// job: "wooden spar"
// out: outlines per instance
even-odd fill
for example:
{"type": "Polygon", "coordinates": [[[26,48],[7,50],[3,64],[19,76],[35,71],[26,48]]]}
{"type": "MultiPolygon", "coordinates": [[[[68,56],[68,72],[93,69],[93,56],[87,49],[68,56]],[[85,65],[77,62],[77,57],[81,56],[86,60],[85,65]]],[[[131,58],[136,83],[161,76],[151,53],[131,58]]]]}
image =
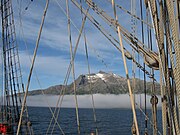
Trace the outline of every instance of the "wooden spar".
{"type": "Polygon", "coordinates": [[[95,3],[90,0],[87,0],[86,2],[100,17],[112,28],[117,32],[116,28],[118,25],[120,29],[122,34],[128,41],[132,43],[133,44],[129,44],[134,47],[134,48],[138,53],[140,52],[144,54],[144,55],[148,55],[149,57],[153,57],[153,59],[155,58],[158,62],[159,60],[159,59],[155,53],[156,52],[153,52],[144,45],[137,37],[133,37],[132,38],[132,34],[126,30],[123,26],[118,23],[120,22],[116,22],[111,16],[107,15],[105,11],[98,7],[95,3]],[[134,42],[133,38],[136,40],[134,42]],[[150,53],[151,51],[151,55],[150,53]]]}
{"type": "MultiPolygon", "coordinates": [[[[136,134],[139,135],[138,123],[136,113],[134,99],[130,82],[126,58],[130,60],[135,61],[137,66],[140,65],[139,68],[145,73],[150,75],[146,69],[140,67],[141,65],[137,62],[136,62],[134,57],[129,51],[124,48],[123,42],[123,38],[129,42],[131,47],[139,53],[141,54],[146,65],[152,69],[159,70],[162,78],[160,78],[161,82],[161,88],[162,100],[167,100],[163,104],[163,110],[166,110],[163,112],[163,126],[165,135],[167,130],[166,124],[169,122],[172,126],[170,127],[174,134],[180,134],[179,127],[179,121],[176,108],[180,109],[180,99],[178,105],[174,100],[174,96],[180,97],[180,62],[179,34],[178,23],[178,17],[175,21],[175,11],[179,13],[178,11],[174,10],[174,6],[172,0],[159,0],[159,5],[165,3],[157,8],[154,8],[157,1],[144,0],[148,3],[153,4],[154,11],[153,9],[151,13],[153,22],[153,29],[154,27],[158,46],[157,46],[159,54],[153,51],[148,48],[144,47],[144,42],[140,42],[138,38],[133,39],[133,35],[120,25],[118,21],[118,17],[116,13],[116,8],[115,0],[112,0],[112,7],[113,5],[115,19],[108,15],[102,10],[91,0],[86,0],[86,2],[102,19],[117,32],[119,40],[118,42],[113,36],[108,33],[99,25],[97,25],[96,21],[92,16],[87,13],[87,18],[89,18],[97,27],[108,39],[116,48],[117,43],[120,47],[117,48],[122,54],[124,64],[124,68],[126,73],[127,81],[130,97],[131,105],[133,113],[134,124],[135,126],[136,134]],[[164,11],[163,6],[167,5],[167,10],[165,13],[167,17],[166,19],[163,19],[163,13],[164,11]],[[166,57],[170,58],[171,61],[166,61],[166,57]],[[159,12],[156,10],[160,10],[160,16],[158,14],[159,12]],[[164,51],[166,47],[169,51],[164,51]],[[177,94],[173,93],[177,90],[177,94]],[[166,46],[164,41],[167,41],[166,46]],[[163,28],[167,26],[169,28],[163,28]],[[175,85],[178,88],[174,88],[175,85]],[[165,88],[163,88],[165,84],[165,88]]],[[[22,116],[25,109],[26,99],[30,82],[32,72],[34,64],[39,42],[44,21],[48,4],[46,3],[44,14],[41,25],[40,30],[36,44],[33,61],[30,69],[30,73],[28,79],[28,83],[21,110],[21,113],[18,126],[17,135],[18,135],[21,129],[22,120],[22,116]]],[[[4,82],[5,88],[5,93],[7,97],[7,105],[13,104],[9,102],[15,102],[10,100],[10,96],[9,92],[14,93],[10,91],[14,88],[12,86],[13,82],[10,82],[11,86],[8,86],[8,82],[4,82]],[[9,90],[7,86],[12,88],[9,90]]],[[[5,68],[12,68],[11,62],[7,63],[6,61],[9,56],[11,57],[11,52],[6,53],[8,54],[4,54],[4,60],[5,68]]],[[[73,74],[75,72],[73,67],[75,54],[74,56],[72,50],[71,46],[71,63],[73,74]]],[[[156,116],[154,116],[154,134],[158,133],[157,131],[156,116]]],[[[9,76],[5,73],[4,77],[11,80],[14,76],[9,76]]],[[[151,100],[153,104],[157,103],[157,97],[151,100]]],[[[153,114],[157,110],[157,106],[153,105],[153,114]]],[[[4,52],[5,52],[7,48],[2,47],[4,52]]],[[[16,118],[16,116],[14,116],[10,113],[5,115],[11,115],[16,118]]],[[[9,46],[8,50],[11,49],[10,45],[6,45],[9,46]]],[[[13,70],[9,73],[13,74],[14,72],[13,70]]],[[[74,92],[76,87],[74,83],[74,92]]],[[[76,2],[75,0],[71,0],[72,2],[76,2]]],[[[178,8],[180,3],[177,3],[178,8]]],[[[141,22],[144,22],[141,17],[141,22]]],[[[77,128],[80,128],[79,123],[77,128]]],[[[49,0],[45,0],[48,2],[49,4],[49,0]]],[[[152,8],[150,4],[148,6],[152,8]]],[[[1,1],[7,1],[5,0],[1,0],[1,1]]],[[[83,13],[83,9],[81,8],[81,9],[83,13]]],[[[80,38],[82,30],[79,37],[80,38]]],[[[2,36],[3,39],[6,38],[2,36]]],[[[73,79],[75,80],[75,76],[73,79]]],[[[178,2],[178,0],[175,1],[178,2]]],[[[78,40],[77,45],[78,45],[78,40]]]]}
{"type": "MultiPolygon", "coordinates": [[[[121,52],[121,50],[117,45],[116,47],[115,41],[119,46],[119,43],[116,39],[111,37],[113,35],[110,35],[106,33],[105,34],[104,28],[96,21],[98,20],[96,20],[88,13],[87,12],[87,17],[98,30],[100,30],[101,33],[111,42],[113,46],[115,46],[118,50],[119,51],[121,52]],[[113,41],[114,39],[114,43],[113,41]]],[[[143,66],[139,63],[132,57],[132,61],[136,64],[136,66],[142,70],[142,71],[146,73],[146,75],[150,78],[152,78],[152,76],[147,70],[143,68],[143,66]]],[[[74,0],[71,0],[75,6],[77,6],[83,13],[85,16],[85,12],[84,8],[80,8],[82,7],[74,0]]],[[[127,57],[127,58],[131,60],[131,56],[127,54],[131,54],[124,48],[125,52],[125,54],[127,57]]],[[[129,41],[125,38],[122,38],[126,41],[129,41]]],[[[153,56],[154,54],[155,56],[155,53],[151,52],[153,56]]],[[[153,76],[153,80],[156,81],[156,80],[153,76]]],[[[143,50],[139,49],[140,52],[143,50]]],[[[153,57],[152,57],[153,59],[155,58],[153,57]]],[[[133,49],[135,49],[134,47],[133,49]]],[[[156,61],[156,58],[155,59],[156,61]]]]}
{"type": "Polygon", "coordinates": [[[30,83],[32,73],[34,66],[36,56],[38,48],[41,35],[42,29],[44,24],[45,18],[47,11],[49,3],[49,0],[46,0],[46,5],[44,10],[44,14],[43,15],[41,24],[40,29],[38,35],[37,41],[36,42],[36,46],[35,48],[33,57],[31,66],[30,71],[28,78],[28,82],[26,88],[25,94],[24,96],[21,110],[20,117],[18,125],[18,127],[16,135],[19,135],[21,125],[22,121],[22,118],[26,102],[26,100],[27,96],[30,83]]]}
{"type": "MultiPolygon", "coordinates": [[[[122,42],[121,31],[119,26],[117,26],[119,40],[120,42],[120,46],[122,51],[122,55],[124,64],[125,72],[126,72],[126,76],[129,92],[131,104],[132,109],[133,113],[134,122],[136,130],[136,134],[139,135],[139,131],[138,124],[137,120],[135,107],[134,98],[132,91],[132,90],[129,77],[127,65],[125,55],[124,49],[123,49],[124,47],[122,42]]],[[[115,18],[118,23],[118,16],[117,16],[115,7],[114,2],[115,4],[114,0],[112,0],[112,4],[114,11],[115,18]]]]}

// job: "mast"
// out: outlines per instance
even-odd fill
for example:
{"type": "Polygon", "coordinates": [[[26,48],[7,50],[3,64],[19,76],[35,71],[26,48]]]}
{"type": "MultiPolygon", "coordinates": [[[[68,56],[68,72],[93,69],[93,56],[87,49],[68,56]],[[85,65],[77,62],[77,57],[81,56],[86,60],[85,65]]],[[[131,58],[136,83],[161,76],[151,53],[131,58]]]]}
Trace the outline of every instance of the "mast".
{"type": "MultiPolygon", "coordinates": [[[[163,131],[165,135],[167,130],[169,134],[180,134],[179,124],[180,102],[179,97],[180,99],[180,83],[179,79],[180,73],[180,49],[179,45],[180,41],[179,36],[179,1],[165,0],[154,1],[152,0],[146,0],[145,3],[147,12],[151,17],[151,22],[149,22],[153,24],[154,34],[153,35],[155,38],[156,42],[150,41],[151,47],[147,48],[143,38],[141,42],[138,37],[134,37],[132,33],[131,33],[116,20],[114,19],[98,6],[97,7],[96,1],[86,0],[86,3],[97,15],[99,17],[118,34],[117,27],[121,30],[122,36],[125,41],[129,41],[128,44],[144,59],[144,64],[142,68],[137,65],[138,68],[143,69],[144,73],[144,78],[148,75],[145,68],[145,65],[150,68],[151,72],[149,75],[152,80],[152,92],[151,90],[152,99],[151,97],[152,109],[153,133],[154,135],[158,133],[157,118],[157,106],[158,100],[156,94],[154,74],[154,70],[159,70],[161,87],[158,91],[161,91],[163,111],[162,113],[163,117],[163,131]],[[157,54],[153,49],[156,44],[157,50],[157,54]],[[175,97],[179,98],[177,99],[178,103],[176,103],[175,97]],[[135,42],[133,39],[135,38],[135,42]]],[[[126,50],[125,46],[119,49],[119,48],[115,46],[116,42],[118,44],[117,40],[111,35],[106,32],[102,26],[101,23],[96,20],[93,15],[88,14],[88,18],[107,39],[122,53],[126,50]]],[[[118,7],[123,10],[127,13],[136,18],[139,18],[134,15],[125,9],[121,6],[115,4],[114,7],[118,7]]],[[[140,19],[143,28],[143,23],[149,26],[152,26],[148,22],[144,23],[142,14],[140,19]]],[[[75,0],[71,0],[80,10],[84,12],[82,7],[81,9],[78,4],[75,0]]],[[[150,31],[150,35],[146,34],[141,37],[148,36],[151,41],[152,36],[150,31]]],[[[130,53],[130,60],[134,59],[130,53]]],[[[146,80],[144,80],[144,87],[146,84],[146,80]]],[[[110,3],[111,3],[111,0],[106,0],[110,3]]],[[[143,29],[142,34],[144,34],[143,29]]]]}
{"type": "MultiPolygon", "coordinates": [[[[109,15],[94,2],[91,0],[86,0],[85,4],[79,5],[77,0],[71,0],[72,3],[78,7],[85,16],[76,45],[75,51],[76,51],[85,23],[87,17],[90,21],[122,54],[129,92],[132,107],[135,126],[134,134],[139,134],[138,119],[136,116],[136,105],[132,91],[127,64],[125,60],[132,60],[133,64],[135,65],[144,72],[144,82],[145,104],[145,134],[148,134],[148,124],[146,104],[146,88],[146,76],[152,79],[151,103],[152,105],[152,118],[153,134],[158,135],[157,110],[158,99],[156,95],[155,82],[156,81],[154,71],[159,69],[160,79],[160,86],[162,109],[163,135],[167,134],[180,134],[179,124],[180,124],[180,74],[180,52],[179,21],[180,15],[179,11],[180,5],[178,0],[154,0],[145,0],[146,10],[147,14],[151,16],[152,26],[147,20],[146,24],[143,15],[142,0],[140,0],[141,13],[140,18],[131,12],[125,11],[134,19],[138,18],[141,22],[141,29],[142,39],[140,39],[130,32],[120,24],[120,20],[118,20],[118,13],[116,9],[117,6],[115,0],[108,0],[112,5],[114,13],[114,17],[109,15]],[[86,13],[83,7],[85,5],[92,9],[96,16],[102,19],[106,25],[111,27],[112,31],[116,33],[116,37],[110,34],[111,33],[96,20],[91,12],[86,13]],[[144,28],[145,23],[149,28],[147,29],[154,28],[154,35],[156,39],[156,44],[152,40],[151,31],[146,35],[144,28]],[[134,54],[130,53],[123,42],[124,40],[128,43],[134,54]],[[142,58],[142,67],[139,61],[137,62],[135,58],[136,54],[142,58]],[[153,43],[157,45],[158,54],[153,49],[153,43]],[[149,38],[148,48],[146,44],[145,36],[149,38]],[[147,70],[150,69],[150,74],[147,70]],[[174,98],[177,97],[177,100],[174,98]]],[[[24,93],[24,85],[23,85],[19,59],[18,48],[16,41],[16,36],[12,5],[12,0],[1,0],[2,34],[2,40],[3,70],[3,93],[3,103],[1,107],[2,112],[0,122],[0,126],[5,128],[7,133],[13,134],[17,129],[17,134],[33,134],[31,129],[27,111],[26,100],[37,51],[46,14],[47,9],[49,4],[49,0],[46,0],[47,3],[45,8],[39,33],[34,54],[33,62],[31,67],[23,103],[22,104],[21,97],[24,93]]],[[[71,62],[74,84],[74,93],[76,93],[75,75],[74,66],[74,59],[75,55],[72,51],[72,46],[70,46],[71,54],[71,62]]],[[[80,128],[78,110],[78,104],[76,110],[78,130],[78,134],[80,134],[80,128]]],[[[70,18],[68,17],[69,25],[70,30],[70,18]]],[[[135,68],[133,72],[135,80],[135,68]]],[[[77,105],[77,99],[75,96],[75,101],[77,105]]],[[[57,116],[58,119],[59,110],[57,116]]],[[[53,134],[54,125],[52,132],[53,134]]],[[[96,116],[95,121],[96,123],[96,116]]]]}
{"type": "MultiPolygon", "coordinates": [[[[6,128],[6,133],[14,134],[14,133],[17,128],[17,121],[18,123],[20,117],[19,106],[21,106],[21,96],[23,96],[24,89],[24,85],[22,81],[22,76],[21,72],[19,59],[18,48],[16,41],[16,34],[15,29],[13,12],[12,5],[12,1],[10,0],[1,0],[1,7],[2,27],[2,46],[4,74],[3,83],[4,81],[3,93],[4,93],[3,97],[5,102],[5,104],[3,104],[3,115],[2,120],[0,124],[6,128]]],[[[32,129],[28,127],[29,119],[28,120],[27,106],[26,109],[23,114],[23,120],[24,125],[21,126],[21,134],[29,133],[31,134],[30,130],[32,129]],[[29,132],[27,129],[29,128],[29,132]]]]}

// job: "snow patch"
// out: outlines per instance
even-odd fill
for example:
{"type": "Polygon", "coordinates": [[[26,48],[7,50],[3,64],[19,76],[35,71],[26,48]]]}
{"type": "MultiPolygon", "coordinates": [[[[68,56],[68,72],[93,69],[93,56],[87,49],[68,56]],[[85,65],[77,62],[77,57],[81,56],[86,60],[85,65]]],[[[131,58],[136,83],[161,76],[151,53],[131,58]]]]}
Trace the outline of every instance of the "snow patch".
{"type": "Polygon", "coordinates": [[[89,83],[91,80],[92,83],[96,82],[96,81],[98,77],[95,75],[89,75],[91,76],[87,76],[89,83]]]}
{"type": "Polygon", "coordinates": [[[106,80],[104,79],[106,79],[104,74],[99,73],[95,74],[104,81],[106,80]]]}
{"type": "Polygon", "coordinates": [[[119,77],[119,76],[113,73],[113,76],[117,77],[118,79],[119,77]]]}

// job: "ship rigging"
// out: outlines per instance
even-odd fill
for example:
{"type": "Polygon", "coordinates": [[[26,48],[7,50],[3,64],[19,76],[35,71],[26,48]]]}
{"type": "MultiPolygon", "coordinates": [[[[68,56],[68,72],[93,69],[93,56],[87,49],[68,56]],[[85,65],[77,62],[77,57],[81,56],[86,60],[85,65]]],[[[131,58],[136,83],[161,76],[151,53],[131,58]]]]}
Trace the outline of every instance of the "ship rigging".
{"type": "MultiPolygon", "coordinates": [[[[128,87],[132,112],[133,113],[132,134],[135,135],[145,134],[146,135],[151,133],[147,123],[151,123],[153,135],[161,134],[166,135],[180,135],[180,75],[180,38],[179,34],[180,28],[180,0],[130,0],[130,11],[121,5],[121,2],[114,0],[94,1],[96,0],[67,0],[64,2],[66,6],[66,10],[61,6],[61,2],[54,0],[54,1],[60,8],[67,18],[67,36],[69,41],[70,59],[69,66],[64,81],[64,87],[68,84],[69,77],[72,73],[73,87],[73,92],[74,96],[77,130],[77,134],[81,134],[81,123],[79,117],[77,90],[77,85],[75,81],[75,61],[79,45],[81,39],[84,42],[85,56],[87,63],[88,74],[91,75],[89,51],[88,48],[92,47],[88,41],[88,35],[85,29],[87,21],[109,42],[108,44],[118,50],[119,54],[122,59],[128,87]],[[135,101],[135,96],[137,69],[139,73],[143,73],[144,102],[144,108],[135,101]],[[78,9],[80,13],[79,19],[81,20],[80,28],[78,28],[71,17],[71,6],[78,9]],[[131,25],[125,27],[122,23],[120,11],[126,16],[130,16],[131,25]],[[144,130],[139,128],[140,125],[137,116],[137,110],[140,110],[144,116],[144,130]],[[151,82],[151,100],[147,101],[147,90],[146,86],[148,78],[151,82]],[[162,115],[162,121],[158,121],[157,116],[157,106],[158,102],[161,103],[162,115]],[[77,39],[74,43],[72,40],[72,26],[76,28],[78,32],[76,34],[77,39]],[[150,119],[147,113],[147,102],[151,103],[151,107],[152,115],[150,119]],[[156,90],[155,85],[158,81],[160,85],[160,89],[156,90]],[[107,11],[104,7],[106,4],[112,8],[107,11]],[[157,91],[160,91],[161,100],[158,100],[157,91]],[[129,68],[127,62],[132,62],[132,69],[129,68]],[[160,131],[157,122],[163,123],[160,131]],[[155,77],[155,73],[159,73],[159,77],[155,77]],[[132,72],[132,78],[129,73],[132,72]]],[[[19,50],[16,39],[16,33],[12,0],[1,0],[1,21],[2,29],[1,36],[2,44],[1,42],[2,68],[2,77],[0,113],[0,133],[5,134],[33,134],[33,126],[30,121],[28,113],[27,98],[32,75],[36,61],[38,51],[39,43],[42,40],[41,37],[51,1],[47,0],[44,9],[33,55],[26,85],[23,82],[19,56],[19,50]]],[[[53,134],[56,124],[60,130],[61,134],[67,134],[60,126],[58,119],[66,88],[63,87],[61,91],[54,112],[49,105],[49,107],[52,117],[50,120],[46,134],[53,134]]],[[[92,90],[92,81],[89,86],[92,102],[94,124],[95,124],[94,134],[100,134],[97,124],[98,117],[96,115],[95,103],[92,90]]],[[[29,4],[23,9],[27,11],[33,0],[29,0],[29,4]]],[[[18,18],[22,19],[22,13],[20,13],[18,18]]],[[[104,60],[101,60],[102,64],[106,65],[104,60]]],[[[17,0],[18,4],[23,1],[17,0]]],[[[98,53],[96,57],[101,57],[98,53]]]]}

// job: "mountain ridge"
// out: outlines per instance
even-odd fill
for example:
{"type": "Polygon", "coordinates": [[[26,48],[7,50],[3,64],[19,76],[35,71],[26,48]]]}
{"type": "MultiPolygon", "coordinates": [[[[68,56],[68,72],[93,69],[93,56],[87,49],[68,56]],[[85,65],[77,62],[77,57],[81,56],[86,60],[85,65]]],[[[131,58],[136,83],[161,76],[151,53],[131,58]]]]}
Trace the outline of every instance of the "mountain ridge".
{"type": "MultiPolygon", "coordinates": [[[[122,94],[127,94],[128,92],[128,87],[126,78],[123,77],[115,74],[113,73],[107,73],[103,71],[99,71],[98,73],[93,73],[89,75],[87,74],[83,75],[85,74],[80,75],[75,81],[76,85],[76,94],[78,95],[91,94],[117,94],[115,95],[122,94]],[[90,89],[91,87],[91,91],[90,89]]],[[[53,95],[59,95],[62,91],[62,89],[65,89],[64,94],[69,95],[70,95],[74,94],[73,83],[70,84],[66,86],[62,85],[62,84],[49,87],[50,88],[43,89],[44,94],[53,95]]],[[[135,78],[136,85],[135,86],[135,92],[136,94],[140,94],[144,93],[143,86],[143,82],[145,81],[135,78]]],[[[42,94],[42,90],[32,90],[34,91],[29,91],[28,95],[40,95],[42,94]]],[[[147,82],[146,85],[146,89],[148,95],[149,93],[150,95],[151,91],[152,82],[147,82]]],[[[155,83],[155,92],[156,94],[160,94],[160,85],[157,83],[155,83]]],[[[130,79],[131,85],[132,83],[132,79],[130,79]]]]}

